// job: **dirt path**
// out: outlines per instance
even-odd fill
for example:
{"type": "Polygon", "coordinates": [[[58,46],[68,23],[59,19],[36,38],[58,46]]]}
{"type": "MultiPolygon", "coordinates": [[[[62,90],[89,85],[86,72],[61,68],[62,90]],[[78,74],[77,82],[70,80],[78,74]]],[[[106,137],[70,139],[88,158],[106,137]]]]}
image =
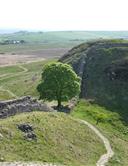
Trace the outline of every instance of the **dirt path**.
{"type": "Polygon", "coordinates": [[[16,65],[23,70],[23,71],[15,73],[16,74],[10,73],[9,76],[2,78],[0,78],[0,82],[1,81],[5,79],[10,78],[16,76],[18,76],[22,74],[27,72],[29,70],[21,65],[16,65]]]}
{"type": "MultiPolygon", "coordinates": [[[[20,65],[16,65],[24,71],[19,72],[15,74],[13,74],[13,73],[6,77],[2,78],[0,78],[0,81],[5,80],[3,79],[11,78],[15,76],[18,76],[22,74],[27,72],[28,70],[28,69],[20,65]]],[[[6,89],[2,86],[0,86],[0,91],[4,91],[10,94],[12,97],[17,98],[19,97],[17,96],[11,91],[7,89],[6,89]]]]}
{"type": "Polygon", "coordinates": [[[12,97],[17,98],[19,97],[14,94],[14,93],[7,89],[4,89],[1,85],[0,90],[1,91],[6,92],[10,94],[12,97]]]}
{"type": "Polygon", "coordinates": [[[28,69],[20,65],[17,66],[22,69],[23,69],[22,73],[29,71],[28,70],[28,69]]]}
{"type": "Polygon", "coordinates": [[[103,135],[98,129],[91,124],[84,120],[77,120],[76,118],[77,121],[88,126],[89,128],[95,132],[98,137],[102,140],[107,151],[107,153],[103,154],[98,161],[97,160],[96,166],[105,166],[107,162],[108,162],[110,158],[113,158],[111,157],[115,154],[114,153],[111,147],[109,140],[104,136],[103,135]]]}

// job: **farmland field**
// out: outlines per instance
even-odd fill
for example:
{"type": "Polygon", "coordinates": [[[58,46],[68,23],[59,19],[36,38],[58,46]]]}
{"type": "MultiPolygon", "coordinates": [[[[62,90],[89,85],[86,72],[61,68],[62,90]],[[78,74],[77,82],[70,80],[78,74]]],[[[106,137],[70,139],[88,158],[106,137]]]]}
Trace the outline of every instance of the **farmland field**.
{"type": "Polygon", "coordinates": [[[36,51],[37,50],[32,51],[31,49],[31,53],[29,50],[29,54],[26,50],[24,53],[17,54],[13,54],[13,55],[9,53],[2,55],[4,54],[0,54],[0,66],[14,65],[15,64],[24,63],[28,62],[44,60],[49,59],[58,58],[67,52],[69,48],[50,48],[48,49],[44,49],[36,51]]]}

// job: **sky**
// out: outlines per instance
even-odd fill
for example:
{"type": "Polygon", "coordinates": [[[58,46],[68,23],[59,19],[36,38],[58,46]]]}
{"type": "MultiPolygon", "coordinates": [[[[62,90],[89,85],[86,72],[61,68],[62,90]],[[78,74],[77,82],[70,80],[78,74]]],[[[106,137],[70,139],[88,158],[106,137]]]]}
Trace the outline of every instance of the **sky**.
{"type": "Polygon", "coordinates": [[[5,29],[13,28],[31,30],[44,30],[48,31],[65,30],[120,30],[128,30],[128,0],[0,0],[0,29],[5,29]]]}

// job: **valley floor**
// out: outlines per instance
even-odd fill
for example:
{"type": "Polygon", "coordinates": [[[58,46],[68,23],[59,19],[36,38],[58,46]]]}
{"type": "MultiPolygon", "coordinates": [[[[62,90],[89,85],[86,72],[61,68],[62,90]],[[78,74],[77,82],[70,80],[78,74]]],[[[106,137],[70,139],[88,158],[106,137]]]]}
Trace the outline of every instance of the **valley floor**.
{"type": "Polygon", "coordinates": [[[18,63],[24,63],[29,62],[29,63],[33,61],[39,61],[52,58],[53,60],[53,58],[57,58],[65,54],[69,49],[70,48],[50,48],[46,49],[39,49],[32,51],[32,50],[28,52],[26,51],[27,52],[12,53],[0,54],[0,67],[3,66],[12,65],[16,65],[18,63]]]}

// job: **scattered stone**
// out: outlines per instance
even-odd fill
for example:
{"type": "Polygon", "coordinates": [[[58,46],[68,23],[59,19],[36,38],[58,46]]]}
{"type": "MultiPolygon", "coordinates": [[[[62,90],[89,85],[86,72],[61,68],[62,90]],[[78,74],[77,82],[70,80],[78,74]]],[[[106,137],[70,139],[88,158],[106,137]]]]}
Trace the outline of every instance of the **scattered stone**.
{"type": "Polygon", "coordinates": [[[28,132],[33,131],[33,129],[31,125],[27,124],[20,124],[19,126],[18,124],[18,129],[19,129],[23,132],[28,132]]]}
{"type": "Polygon", "coordinates": [[[32,80],[34,83],[37,79],[37,74],[36,74],[32,76],[32,80]]]}
{"type": "Polygon", "coordinates": [[[25,134],[25,138],[30,141],[33,140],[37,140],[37,137],[35,133],[33,132],[29,132],[25,134]]]}
{"type": "Polygon", "coordinates": [[[32,125],[28,124],[19,124],[18,127],[18,129],[25,133],[24,138],[30,141],[33,140],[37,140],[37,137],[33,130],[32,125]]]}

